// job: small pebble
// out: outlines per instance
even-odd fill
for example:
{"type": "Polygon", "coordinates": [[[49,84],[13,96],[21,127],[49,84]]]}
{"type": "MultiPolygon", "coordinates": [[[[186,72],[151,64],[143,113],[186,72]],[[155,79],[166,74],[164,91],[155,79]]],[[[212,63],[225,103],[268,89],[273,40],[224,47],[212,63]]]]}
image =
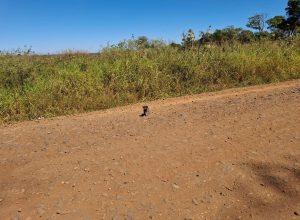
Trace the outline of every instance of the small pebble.
{"type": "Polygon", "coordinates": [[[176,184],[171,185],[173,186],[173,188],[177,189],[181,188],[176,184]]]}
{"type": "Polygon", "coordinates": [[[198,198],[193,198],[192,201],[194,205],[199,205],[199,203],[197,199],[198,198]]]}

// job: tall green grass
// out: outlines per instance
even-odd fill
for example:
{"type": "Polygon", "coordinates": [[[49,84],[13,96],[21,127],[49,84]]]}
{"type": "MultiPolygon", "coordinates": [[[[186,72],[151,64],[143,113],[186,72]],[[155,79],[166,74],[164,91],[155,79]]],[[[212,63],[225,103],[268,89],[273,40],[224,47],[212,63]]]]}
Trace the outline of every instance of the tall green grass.
{"type": "Polygon", "coordinates": [[[230,44],[204,46],[190,50],[183,50],[166,46],[162,46],[154,48],[135,50],[113,48],[107,49],[98,54],[71,53],[49,56],[26,55],[22,56],[8,55],[0,55],[0,122],[6,122],[33,119],[108,108],[131,103],[168,97],[212,91],[233,87],[268,83],[300,78],[300,43],[298,39],[293,41],[266,41],[243,44],[238,43],[230,44]]]}

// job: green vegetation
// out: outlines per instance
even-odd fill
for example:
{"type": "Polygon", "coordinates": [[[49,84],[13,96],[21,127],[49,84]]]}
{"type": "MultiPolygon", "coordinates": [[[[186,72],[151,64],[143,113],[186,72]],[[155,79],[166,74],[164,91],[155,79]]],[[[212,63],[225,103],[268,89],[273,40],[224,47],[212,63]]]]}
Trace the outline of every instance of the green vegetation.
{"type": "Polygon", "coordinates": [[[243,44],[237,42],[233,44],[225,43],[221,46],[213,45],[207,45],[197,48],[186,50],[165,45],[152,48],[147,48],[136,50],[132,49],[114,48],[107,49],[96,55],[91,55],[80,53],[69,53],[52,56],[35,56],[31,55],[17,56],[12,55],[0,56],[0,119],[4,121],[31,119],[107,108],[139,101],[211,91],[232,87],[281,81],[300,77],[300,40],[291,41],[268,41],[243,44]]]}
{"type": "Polygon", "coordinates": [[[108,108],[131,103],[161,98],[219,90],[226,88],[274,82],[300,78],[300,40],[299,36],[300,18],[300,0],[290,0],[287,10],[288,17],[277,16],[267,21],[261,21],[265,16],[255,15],[249,19],[249,27],[252,26],[257,32],[230,27],[218,31],[201,33],[199,40],[191,29],[183,35],[182,44],[173,43],[169,44],[162,41],[150,40],[145,36],[135,39],[127,40],[107,48],[96,54],[75,53],[71,52],[57,55],[42,56],[33,54],[31,49],[21,50],[10,52],[2,52],[0,56],[0,122],[5,122],[32,119],[108,108]],[[270,32],[264,31],[265,23],[269,25],[270,32]],[[289,7],[293,9],[289,15],[289,7]]]}

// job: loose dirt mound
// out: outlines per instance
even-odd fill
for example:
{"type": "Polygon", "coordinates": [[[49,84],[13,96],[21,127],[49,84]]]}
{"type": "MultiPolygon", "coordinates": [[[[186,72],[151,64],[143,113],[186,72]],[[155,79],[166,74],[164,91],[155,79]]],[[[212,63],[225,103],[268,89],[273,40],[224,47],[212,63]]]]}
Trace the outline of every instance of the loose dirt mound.
{"type": "Polygon", "coordinates": [[[194,219],[298,219],[300,214],[300,80],[285,83],[258,87],[244,88],[148,103],[151,113],[149,117],[140,117],[142,104],[86,114],[22,123],[0,127],[0,219],[32,219],[194,219]]]}

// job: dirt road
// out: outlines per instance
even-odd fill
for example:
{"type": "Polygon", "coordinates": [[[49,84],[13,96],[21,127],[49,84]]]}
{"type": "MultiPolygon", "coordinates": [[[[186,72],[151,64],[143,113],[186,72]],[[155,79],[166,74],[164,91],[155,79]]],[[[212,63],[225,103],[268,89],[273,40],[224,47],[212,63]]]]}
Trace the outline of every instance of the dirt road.
{"type": "Polygon", "coordinates": [[[300,80],[285,83],[231,90],[152,102],[148,103],[151,113],[150,117],[139,117],[144,103],[98,112],[22,123],[0,127],[0,219],[26,220],[45,219],[107,219],[111,220],[134,219],[172,219],[187,220],[212,219],[300,219],[300,80]]]}

